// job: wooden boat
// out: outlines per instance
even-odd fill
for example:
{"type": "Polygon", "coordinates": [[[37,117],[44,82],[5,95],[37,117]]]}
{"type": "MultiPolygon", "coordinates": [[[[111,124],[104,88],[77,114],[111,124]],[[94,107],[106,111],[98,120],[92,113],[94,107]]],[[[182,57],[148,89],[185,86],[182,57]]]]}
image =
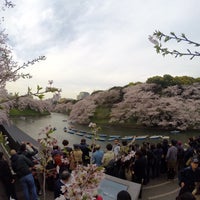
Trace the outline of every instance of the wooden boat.
{"type": "Polygon", "coordinates": [[[117,138],[108,138],[108,141],[113,141],[117,138]]]}
{"type": "Polygon", "coordinates": [[[86,134],[85,137],[86,138],[91,139],[92,137],[92,135],[90,135],[86,134]]]}
{"type": "Polygon", "coordinates": [[[105,134],[98,134],[99,137],[107,137],[107,135],[105,134]]]}
{"type": "Polygon", "coordinates": [[[78,130],[77,129],[69,128],[69,130],[74,132],[78,132],[78,130]]]}
{"type": "Polygon", "coordinates": [[[120,139],[122,140],[132,140],[133,138],[133,136],[125,136],[120,139]]]}
{"type": "Polygon", "coordinates": [[[76,133],[75,132],[71,130],[68,130],[67,133],[72,134],[76,133]]]}
{"type": "Polygon", "coordinates": [[[163,136],[159,135],[152,135],[154,136],[150,136],[149,139],[159,139],[163,136]]]}
{"type": "Polygon", "coordinates": [[[120,138],[120,135],[110,135],[109,138],[118,138],[116,139],[120,138]]]}
{"type": "Polygon", "coordinates": [[[180,131],[178,130],[172,130],[174,131],[170,131],[170,133],[175,134],[180,133],[180,131]]]}
{"type": "Polygon", "coordinates": [[[103,137],[96,137],[95,140],[100,141],[106,141],[106,138],[105,137],[101,138],[103,137]]]}
{"type": "Polygon", "coordinates": [[[78,132],[74,133],[79,136],[83,136],[84,134],[85,133],[78,132]]]}
{"type": "Polygon", "coordinates": [[[166,139],[169,140],[170,136],[161,136],[162,139],[166,139]]]}
{"type": "Polygon", "coordinates": [[[149,135],[144,135],[142,136],[136,136],[135,140],[143,140],[149,137],[147,136],[149,135]]]}
{"type": "Polygon", "coordinates": [[[81,133],[87,134],[87,132],[82,130],[79,130],[80,134],[81,133]]]}

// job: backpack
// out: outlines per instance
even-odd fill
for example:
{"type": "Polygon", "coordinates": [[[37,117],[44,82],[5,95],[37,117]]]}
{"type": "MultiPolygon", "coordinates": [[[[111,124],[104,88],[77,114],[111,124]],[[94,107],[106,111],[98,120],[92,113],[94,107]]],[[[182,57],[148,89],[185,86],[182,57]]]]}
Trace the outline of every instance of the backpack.
{"type": "Polygon", "coordinates": [[[114,170],[117,163],[116,163],[115,159],[111,159],[108,164],[105,168],[105,173],[109,175],[113,175],[112,176],[114,175],[114,170]]]}

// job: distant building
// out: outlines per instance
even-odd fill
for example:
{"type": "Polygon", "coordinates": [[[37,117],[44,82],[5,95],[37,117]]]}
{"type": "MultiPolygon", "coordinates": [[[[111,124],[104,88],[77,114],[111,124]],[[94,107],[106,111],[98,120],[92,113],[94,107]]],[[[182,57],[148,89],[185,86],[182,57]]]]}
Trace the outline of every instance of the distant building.
{"type": "Polygon", "coordinates": [[[80,92],[78,96],[77,94],[77,100],[80,100],[90,95],[88,92],[80,92]]]}

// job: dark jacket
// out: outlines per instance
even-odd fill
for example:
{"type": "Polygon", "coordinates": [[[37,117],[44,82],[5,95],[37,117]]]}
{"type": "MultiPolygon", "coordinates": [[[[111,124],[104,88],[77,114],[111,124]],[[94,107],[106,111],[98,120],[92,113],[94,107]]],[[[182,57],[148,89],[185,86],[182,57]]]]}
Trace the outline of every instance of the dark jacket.
{"type": "Polygon", "coordinates": [[[28,158],[32,161],[34,160],[34,156],[38,153],[38,150],[34,147],[32,147],[33,151],[31,152],[27,150],[23,150],[25,151],[20,150],[19,149],[18,154],[22,154],[28,158]]]}
{"type": "Polygon", "coordinates": [[[54,197],[55,199],[61,195],[63,195],[62,190],[61,192],[61,187],[64,186],[64,182],[63,184],[59,178],[55,183],[54,188],[54,197]]]}
{"type": "Polygon", "coordinates": [[[27,176],[25,175],[31,174],[31,172],[29,168],[34,166],[32,165],[34,165],[32,161],[25,156],[21,154],[22,155],[18,155],[16,154],[12,156],[11,157],[11,164],[13,171],[17,174],[18,178],[22,178],[23,176],[27,176]]]}
{"type": "Polygon", "coordinates": [[[186,187],[189,187],[187,186],[191,187],[191,191],[195,186],[195,182],[200,182],[200,170],[199,166],[194,172],[191,167],[192,166],[188,167],[182,170],[181,171],[179,175],[179,185],[182,182],[184,182],[186,187]]]}
{"type": "Polygon", "coordinates": [[[143,156],[135,160],[135,162],[133,166],[134,175],[134,179],[136,180],[140,180],[145,179],[146,175],[146,171],[147,161],[145,157],[143,156]]]}
{"type": "Polygon", "coordinates": [[[6,180],[11,181],[13,178],[13,176],[10,168],[7,161],[2,159],[0,159],[0,180],[4,181],[6,180]]]}

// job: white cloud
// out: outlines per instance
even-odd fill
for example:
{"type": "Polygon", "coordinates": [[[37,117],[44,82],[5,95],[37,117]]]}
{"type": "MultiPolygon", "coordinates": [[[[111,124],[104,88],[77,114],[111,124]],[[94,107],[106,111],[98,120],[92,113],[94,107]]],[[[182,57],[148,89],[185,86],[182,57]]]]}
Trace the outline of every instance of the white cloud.
{"type": "Polygon", "coordinates": [[[37,0],[18,0],[16,7],[8,12],[6,22],[7,27],[15,53],[20,59],[30,59],[42,54],[47,56],[47,60],[30,69],[31,74],[33,74],[34,79],[28,82],[20,82],[14,87],[24,88],[19,86],[38,83],[45,84],[49,79],[53,79],[56,85],[63,88],[63,96],[70,96],[75,97],[80,91],[85,90],[91,91],[101,89],[107,89],[115,85],[124,85],[133,81],[144,81],[149,77],[155,75],[162,75],[166,73],[174,75],[181,75],[200,76],[200,69],[198,65],[198,58],[191,61],[187,58],[175,59],[169,56],[165,58],[156,54],[151,44],[148,40],[148,35],[152,33],[156,28],[167,33],[174,31],[178,33],[184,32],[189,36],[197,40],[200,33],[199,22],[199,10],[200,2],[196,0],[187,1],[179,0],[169,1],[165,2],[156,0],[129,0],[125,1],[115,0],[101,1],[103,0],[85,1],[79,0],[75,1],[65,0],[52,1],[46,0],[41,1],[37,0]]]}

